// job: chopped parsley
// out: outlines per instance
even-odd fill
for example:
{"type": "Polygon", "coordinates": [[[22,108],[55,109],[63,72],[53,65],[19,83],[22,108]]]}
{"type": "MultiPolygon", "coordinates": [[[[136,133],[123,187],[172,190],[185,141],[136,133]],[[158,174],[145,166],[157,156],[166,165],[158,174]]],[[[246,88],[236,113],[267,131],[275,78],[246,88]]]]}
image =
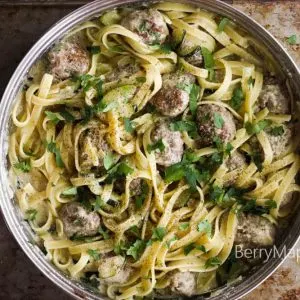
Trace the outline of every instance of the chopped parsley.
{"type": "Polygon", "coordinates": [[[202,221],[198,224],[197,229],[198,232],[204,233],[209,236],[211,236],[212,231],[212,227],[210,223],[206,220],[202,221]]]}
{"type": "Polygon", "coordinates": [[[101,257],[101,255],[98,250],[90,249],[88,249],[87,252],[90,257],[95,261],[99,260],[101,257]]]}
{"type": "Polygon", "coordinates": [[[114,253],[117,255],[126,256],[126,252],[128,249],[128,245],[126,245],[124,241],[121,240],[119,244],[118,242],[117,246],[116,244],[114,248],[114,253]]]}
{"type": "Polygon", "coordinates": [[[94,204],[94,210],[97,211],[102,208],[105,204],[101,197],[99,196],[97,196],[94,204]]]}
{"type": "Polygon", "coordinates": [[[296,45],[297,43],[297,38],[296,34],[294,34],[292,35],[287,38],[287,42],[291,45],[296,45]]]}
{"type": "Polygon", "coordinates": [[[73,196],[77,195],[77,189],[76,187],[72,187],[62,192],[62,195],[65,196],[73,196]]]}
{"type": "Polygon", "coordinates": [[[104,240],[106,240],[110,238],[110,235],[108,230],[105,230],[100,226],[98,230],[99,233],[103,236],[104,240]]]}
{"type": "Polygon", "coordinates": [[[99,54],[101,50],[100,47],[101,46],[88,46],[87,49],[90,53],[94,55],[95,54],[99,54]]]}
{"type": "Polygon", "coordinates": [[[201,51],[204,61],[204,65],[206,70],[207,69],[209,73],[210,80],[212,80],[212,78],[214,74],[214,69],[215,62],[212,54],[207,48],[203,47],[201,47],[201,51]]]}
{"type": "Polygon", "coordinates": [[[178,228],[180,229],[178,230],[182,230],[182,231],[187,229],[190,225],[188,222],[186,223],[181,223],[178,228]]]}
{"type": "Polygon", "coordinates": [[[25,161],[21,161],[17,163],[16,163],[13,165],[15,169],[21,170],[22,172],[26,173],[30,172],[31,168],[31,164],[30,160],[23,160],[25,161]]]}
{"type": "Polygon", "coordinates": [[[55,142],[51,141],[50,143],[46,142],[46,148],[48,152],[49,150],[49,152],[54,154],[55,156],[56,161],[56,165],[60,168],[62,168],[64,167],[64,163],[63,163],[60,151],[56,146],[55,142]]]}
{"type": "Polygon", "coordinates": [[[217,128],[219,129],[223,128],[224,122],[224,120],[220,114],[215,112],[214,115],[214,123],[216,127],[217,128]]]}
{"type": "Polygon", "coordinates": [[[269,209],[276,209],[277,208],[277,204],[276,201],[272,200],[268,200],[265,202],[265,206],[269,209]]]}
{"type": "Polygon", "coordinates": [[[166,44],[162,44],[160,47],[160,49],[163,53],[167,54],[170,54],[172,50],[172,45],[170,44],[164,43],[166,44]]]}
{"type": "Polygon", "coordinates": [[[36,209],[28,209],[27,211],[26,209],[25,216],[25,220],[34,221],[36,219],[37,211],[36,209]]]}
{"type": "Polygon", "coordinates": [[[187,255],[195,248],[194,243],[192,243],[184,247],[184,254],[187,255]]]}
{"type": "Polygon", "coordinates": [[[140,194],[136,196],[135,197],[135,204],[138,209],[140,209],[142,207],[147,196],[149,191],[149,187],[148,186],[144,181],[142,185],[142,190],[140,194]]]}
{"type": "Polygon", "coordinates": [[[124,118],[124,125],[126,132],[130,133],[131,135],[134,131],[134,126],[132,121],[128,118],[124,118]]]}
{"type": "Polygon", "coordinates": [[[130,256],[131,256],[136,260],[141,256],[144,251],[146,247],[146,245],[145,241],[141,240],[136,240],[134,244],[131,246],[129,248],[126,252],[127,255],[130,256]]]}
{"type": "Polygon", "coordinates": [[[176,121],[171,123],[170,125],[170,129],[173,131],[187,132],[192,134],[193,136],[197,131],[197,127],[195,122],[187,120],[188,121],[183,121],[179,120],[181,121],[176,121]]]}
{"type": "Polygon", "coordinates": [[[229,102],[232,108],[238,111],[241,107],[244,101],[245,100],[243,91],[242,90],[241,86],[237,86],[233,91],[233,93],[230,102],[229,102]]]}
{"type": "Polygon", "coordinates": [[[108,170],[114,165],[115,161],[115,155],[112,153],[110,152],[106,154],[103,160],[103,162],[105,170],[108,170]]]}
{"type": "Polygon", "coordinates": [[[235,202],[243,196],[244,192],[244,190],[239,189],[232,187],[227,188],[227,189],[220,187],[216,185],[212,185],[210,188],[208,197],[210,201],[214,202],[217,205],[223,208],[227,208],[232,206],[235,202]]]}
{"type": "Polygon", "coordinates": [[[50,111],[45,111],[45,113],[49,120],[55,125],[57,125],[61,120],[61,115],[59,113],[55,113],[50,111]]]}
{"type": "Polygon", "coordinates": [[[284,130],[283,126],[275,126],[277,127],[272,127],[269,131],[269,133],[273,136],[280,136],[284,134],[284,130]]]}
{"type": "Polygon", "coordinates": [[[198,85],[194,84],[192,84],[192,86],[191,90],[189,94],[189,107],[192,114],[193,115],[195,115],[197,108],[198,99],[200,94],[200,87],[198,85]]]}
{"type": "Polygon", "coordinates": [[[153,234],[152,235],[152,240],[155,241],[162,241],[165,236],[167,232],[167,231],[165,227],[157,227],[152,230],[153,234]]]}
{"type": "Polygon", "coordinates": [[[216,257],[211,257],[207,260],[205,264],[205,268],[207,268],[221,265],[222,261],[221,263],[220,257],[219,259],[216,255],[216,257]]]}
{"type": "Polygon", "coordinates": [[[134,171],[130,166],[123,162],[121,162],[117,164],[110,169],[109,168],[108,172],[107,172],[109,176],[107,177],[106,181],[110,182],[114,179],[116,179],[121,178],[130,174],[134,171]]]}
{"type": "Polygon", "coordinates": [[[224,19],[223,17],[218,25],[217,32],[219,32],[219,33],[223,31],[224,31],[226,25],[228,24],[229,20],[228,18],[224,17],[224,19]]]}
{"type": "Polygon", "coordinates": [[[147,145],[147,149],[148,153],[152,153],[150,152],[154,151],[158,150],[159,152],[163,152],[165,148],[165,145],[162,139],[159,139],[158,141],[152,144],[147,145]]]}
{"type": "Polygon", "coordinates": [[[171,244],[177,240],[179,239],[175,236],[170,239],[171,240],[166,241],[166,247],[169,248],[170,248],[171,244]]]}
{"type": "Polygon", "coordinates": [[[256,123],[252,123],[248,122],[245,124],[245,128],[246,128],[248,134],[257,134],[259,133],[267,127],[270,126],[271,122],[270,120],[260,120],[260,121],[256,123]]]}

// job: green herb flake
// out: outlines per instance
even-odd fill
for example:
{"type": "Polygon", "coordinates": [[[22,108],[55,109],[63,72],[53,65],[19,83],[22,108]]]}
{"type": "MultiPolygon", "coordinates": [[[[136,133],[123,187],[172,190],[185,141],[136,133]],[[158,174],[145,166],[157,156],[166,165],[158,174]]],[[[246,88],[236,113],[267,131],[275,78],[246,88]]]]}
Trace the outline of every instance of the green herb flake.
{"type": "Polygon", "coordinates": [[[205,264],[205,268],[213,267],[221,265],[222,262],[221,262],[220,258],[216,256],[217,257],[211,257],[207,260],[205,264]]]}
{"type": "Polygon", "coordinates": [[[296,34],[294,34],[292,35],[287,38],[287,42],[291,45],[296,45],[297,43],[297,38],[296,34]]]}
{"type": "Polygon", "coordinates": [[[119,244],[118,242],[117,246],[116,244],[114,248],[114,253],[117,255],[126,256],[126,253],[128,249],[128,247],[125,243],[125,242],[121,240],[119,244]]]}
{"type": "Polygon", "coordinates": [[[215,63],[212,53],[207,49],[207,48],[203,47],[201,49],[202,56],[203,54],[204,61],[204,65],[206,69],[212,69],[214,67],[215,63]]]}
{"type": "Polygon", "coordinates": [[[187,256],[195,247],[194,243],[192,243],[184,247],[184,254],[187,256]]]}
{"type": "Polygon", "coordinates": [[[275,126],[277,127],[272,127],[269,132],[272,136],[282,136],[284,134],[284,130],[283,126],[275,126]]]}
{"type": "Polygon", "coordinates": [[[197,127],[195,122],[191,121],[175,121],[170,124],[170,129],[173,131],[188,132],[192,132],[197,131],[197,127]]]}
{"type": "Polygon", "coordinates": [[[99,54],[101,50],[100,47],[101,46],[88,46],[87,49],[91,54],[96,55],[94,54],[99,54]]]}
{"type": "Polygon", "coordinates": [[[133,122],[128,118],[124,118],[124,125],[126,132],[127,132],[131,134],[133,133],[135,129],[134,128],[133,122]]]}
{"type": "Polygon", "coordinates": [[[141,256],[144,251],[146,247],[146,245],[145,241],[141,240],[136,240],[134,244],[127,250],[126,254],[129,256],[131,256],[136,260],[141,256]]]}
{"type": "Polygon", "coordinates": [[[229,22],[229,19],[225,17],[224,18],[223,17],[218,25],[217,32],[219,32],[219,33],[224,31],[225,27],[229,22]]]}
{"type": "Polygon", "coordinates": [[[94,210],[97,211],[105,206],[105,203],[99,195],[98,197],[97,195],[96,200],[94,204],[94,210]]]}
{"type": "Polygon", "coordinates": [[[164,43],[166,44],[162,44],[160,47],[161,52],[165,53],[166,54],[170,54],[172,51],[172,46],[170,44],[164,43]]]}
{"type": "Polygon", "coordinates": [[[110,235],[108,230],[105,230],[100,226],[98,230],[99,233],[103,236],[104,240],[106,240],[110,239],[110,235]]]}
{"type": "Polygon", "coordinates": [[[25,173],[31,172],[30,171],[31,169],[31,167],[32,169],[30,160],[23,160],[25,161],[21,161],[17,163],[16,163],[13,165],[15,169],[17,169],[25,173]]]}
{"type": "Polygon", "coordinates": [[[255,123],[253,123],[247,122],[245,125],[246,130],[248,134],[257,134],[259,133],[267,127],[271,125],[271,121],[269,120],[260,120],[259,122],[255,123]]]}
{"type": "Polygon", "coordinates": [[[62,195],[65,196],[73,196],[77,195],[77,189],[76,187],[72,187],[62,192],[62,195]]]}
{"type": "Polygon", "coordinates": [[[204,245],[197,245],[195,248],[198,250],[203,251],[201,252],[207,253],[207,251],[204,245]]]}
{"type": "Polygon", "coordinates": [[[267,200],[265,203],[266,207],[269,209],[276,209],[277,208],[277,204],[276,201],[272,200],[267,200]]]}
{"type": "Polygon", "coordinates": [[[192,84],[192,86],[191,90],[189,94],[189,107],[192,114],[195,115],[197,108],[198,101],[200,93],[200,87],[198,85],[194,84],[192,84]]]}
{"type": "Polygon", "coordinates": [[[99,260],[101,257],[101,255],[98,250],[90,249],[88,249],[87,252],[90,257],[95,261],[99,260]]]}
{"type": "Polygon", "coordinates": [[[252,77],[251,75],[247,82],[249,87],[254,85],[255,81],[256,80],[252,78],[252,77]]]}
{"type": "Polygon", "coordinates": [[[55,142],[51,141],[50,143],[46,142],[46,147],[47,151],[48,151],[54,154],[55,156],[56,161],[56,165],[60,168],[62,168],[64,167],[64,163],[63,163],[60,151],[56,146],[55,142]]]}
{"type": "Polygon", "coordinates": [[[152,235],[152,240],[157,241],[162,241],[167,232],[166,228],[164,227],[157,227],[152,230],[153,234],[152,235]]]}
{"type": "Polygon", "coordinates": [[[163,152],[165,148],[165,147],[164,143],[162,139],[159,139],[158,141],[152,144],[150,144],[147,146],[147,150],[149,154],[150,153],[153,151],[159,150],[157,151],[162,152],[163,152]]]}
{"type": "Polygon", "coordinates": [[[66,122],[70,122],[70,123],[75,121],[75,117],[68,111],[65,109],[61,110],[59,113],[63,118],[66,122]]]}
{"type": "Polygon", "coordinates": [[[211,236],[212,231],[212,227],[210,223],[206,220],[202,221],[198,224],[197,229],[198,232],[204,233],[209,236],[211,236]]]}
{"type": "Polygon", "coordinates": [[[36,218],[37,214],[37,210],[35,209],[28,209],[27,211],[26,209],[25,216],[25,220],[34,221],[36,218]]]}
{"type": "Polygon", "coordinates": [[[103,160],[103,163],[105,170],[108,170],[114,165],[115,161],[115,156],[114,154],[109,152],[109,153],[106,154],[103,160]]]}
{"type": "Polygon", "coordinates": [[[180,229],[178,230],[182,230],[182,231],[187,229],[190,225],[188,222],[186,223],[184,223],[180,224],[178,228],[180,229]]]}
{"type": "Polygon", "coordinates": [[[215,112],[214,115],[214,123],[216,127],[217,128],[219,129],[223,128],[224,122],[224,120],[220,114],[215,112]]]}
{"type": "Polygon", "coordinates": [[[55,125],[57,125],[62,119],[61,115],[59,113],[55,113],[50,111],[45,111],[45,113],[48,119],[55,125]]]}
{"type": "Polygon", "coordinates": [[[138,209],[142,208],[143,205],[145,200],[146,200],[147,196],[149,192],[149,188],[147,184],[144,182],[143,181],[141,193],[139,195],[135,196],[135,204],[138,209]]]}
{"type": "Polygon", "coordinates": [[[243,91],[240,85],[233,90],[233,92],[232,97],[229,103],[233,109],[237,111],[240,110],[245,99],[243,91]]]}

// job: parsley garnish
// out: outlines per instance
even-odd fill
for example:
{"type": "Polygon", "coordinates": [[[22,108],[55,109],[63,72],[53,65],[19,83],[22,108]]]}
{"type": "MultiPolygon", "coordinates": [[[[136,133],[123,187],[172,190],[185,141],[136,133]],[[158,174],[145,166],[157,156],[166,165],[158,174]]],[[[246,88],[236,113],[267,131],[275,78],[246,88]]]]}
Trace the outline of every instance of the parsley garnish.
{"type": "Polygon", "coordinates": [[[57,125],[59,122],[60,120],[61,122],[61,117],[59,113],[54,113],[50,111],[45,111],[45,113],[48,118],[53,124],[57,125]]]}
{"type": "Polygon", "coordinates": [[[144,181],[142,185],[142,190],[140,194],[136,196],[135,197],[135,204],[138,209],[142,207],[147,196],[149,191],[149,187],[148,186],[144,181]]]}
{"type": "Polygon", "coordinates": [[[47,141],[46,146],[46,148],[47,150],[55,155],[56,163],[56,164],[59,168],[63,168],[64,167],[64,163],[63,163],[60,151],[56,146],[55,142],[51,141],[49,144],[47,141]]]}
{"type": "Polygon", "coordinates": [[[284,134],[284,130],[283,126],[278,126],[271,128],[269,132],[272,136],[280,136],[284,134]]]}
{"type": "Polygon", "coordinates": [[[221,263],[220,257],[219,259],[216,255],[216,257],[212,257],[207,260],[205,264],[205,268],[217,266],[221,265],[222,261],[221,263]]]}
{"type": "Polygon", "coordinates": [[[22,172],[26,173],[30,172],[31,168],[31,164],[30,160],[26,160],[16,163],[13,165],[15,169],[21,170],[22,172]]]}
{"type": "Polygon", "coordinates": [[[114,249],[114,253],[117,255],[125,256],[126,254],[127,249],[128,251],[128,246],[126,245],[124,241],[120,241],[120,243],[115,246],[114,249]]]}
{"type": "Polygon", "coordinates": [[[186,230],[189,226],[191,224],[187,223],[181,223],[179,226],[179,230],[186,230]]]}
{"type": "Polygon", "coordinates": [[[142,240],[136,240],[134,244],[127,250],[126,254],[129,256],[132,256],[136,261],[139,258],[144,251],[146,247],[146,243],[142,240]]]}
{"type": "Polygon", "coordinates": [[[192,243],[184,247],[184,254],[187,255],[195,248],[194,243],[192,243]]]}
{"type": "Polygon", "coordinates": [[[212,228],[211,224],[206,220],[204,220],[199,223],[197,227],[197,231],[200,232],[204,233],[209,236],[211,236],[212,228]]]}
{"type": "Polygon", "coordinates": [[[36,217],[37,213],[37,210],[35,209],[28,209],[27,211],[26,209],[25,216],[25,220],[34,221],[36,217]]]}
{"type": "Polygon", "coordinates": [[[101,257],[101,255],[98,250],[90,249],[88,249],[87,252],[91,258],[93,258],[94,261],[96,261],[100,259],[101,257]]]}
{"type": "Polygon", "coordinates": [[[109,175],[106,180],[109,182],[110,182],[114,179],[116,179],[121,178],[130,174],[134,171],[130,166],[123,162],[121,162],[117,164],[110,169],[109,169],[107,173],[109,174],[109,175]]]}
{"type": "Polygon", "coordinates": [[[204,61],[204,65],[206,70],[207,69],[209,73],[209,80],[212,80],[212,78],[214,74],[214,69],[215,62],[212,54],[207,48],[203,47],[201,47],[201,51],[204,61]]]}
{"type": "Polygon", "coordinates": [[[194,84],[192,84],[192,86],[191,90],[189,94],[189,107],[192,114],[195,115],[197,109],[197,105],[200,92],[200,87],[198,85],[194,84]]]}
{"type": "Polygon", "coordinates": [[[126,132],[130,133],[131,135],[134,131],[134,126],[132,121],[128,118],[124,118],[124,125],[126,132]]]}
{"type": "Polygon", "coordinates": [[[102,208],[105,204],[101,197],[99,195],[98,197],[97,195],[96,200],[94,204],[94,210],[97,211],[102,208]]]}
{"type": "Polygon", "coordinates": [[[108,230],[105,230],[100,226],[98,230],[99,233],[103,236],[104,240],[106,240],[110,238],[110,235],[108,230]]]}
{"type": "Polygon", "coordinates": [[[172,242],[173,242],[179,239],[175,236],[170,239],[171,240],[166,241],[166,244],[167,248],[170,248],[172,242]]]}
{"type": "Polygon", "coordinates": [[[152,144],[147,145],[147,149],[148,153],[152,153],[150,152],[158,150],[159,152],[163,152],[165,148],[165,147],[164,143],[162,139],[159,139],[158,141],[152,144]]]}
{"type": "Polygon", "coordinates": [[[100,46],[88,46],[87,49],[90,53],[94,55],[95,54],[101,53],[100,52],[100,46]]]}
{"type": "Polygon", "coordinates": [[[260,121],[256,123],[252,123],[248,122],[245,124],[245,128],[246,128],[248,134],[257,134],[259,133],[267,127],[270,126],[271,122],[270,120],[260,120],[260,121]]]}
{"type": "Polygon", "coordinates": [[[172,45],[168,44],[164,43],[166,44],[162,44],[160,47],[160,50],[164,53],[168,54],[171,53],[172,49],[172,45]]]}
{"type": "Polygon", "coordinates": [[[162,241],[167,232],[166,228],[162,227],[157,227],[152,230],[153,234],[152,235],[152,240],[155,241],[162,241]]]}
{"type": "Polygon", "coordinates": [[[228,18],[224,17],[224,19],[223,17],[218,25],[217,32],[219,32],[219,33],[223,31],[224,31],[225,26],[228,24],[229,20],[228,18]]]}
{"type": "Polygon", "coordinates": [[[296,45],[297,43],[297,38],[296,34],[294,34],[292,35],[287,38],[287,42],[291,45],[296,45]]]}
{"type": "Polygon", "coordinates": [[[77,195],[77,188],[75,187],[71,187],[73,188],[70,188],[62,192],[62,195],[67,196],[73,196],[77,195]]]}
{"type": "Polygon", "coordinates": [[[103,163],[105,170],[108,170],[114,165],[115,161],[115,155],[112,153],[107,153],[104,158],[103,161],[103,163]]]}
{"type": "Polygon", "coordinates": [[[265,206],[269,209],[276,209],[277,207],[277,203],[273,200],[268,200],[265,202],[265,206]]]}
{"type": "Polygon", "coordinates": [[[238,111],[241,107],[245,99],[244,96],[241,86],[237,86],[233,91],[232,97],[230,101],[230,104],[232,108],[238,111]]]}
{"type": "Polygon", "coordinates": [[[220,114],[215,112],[214,115],[214,123],[216,127],[216,128],[220,129],[222,128],[224,124],[224,120],[220,114]]]}

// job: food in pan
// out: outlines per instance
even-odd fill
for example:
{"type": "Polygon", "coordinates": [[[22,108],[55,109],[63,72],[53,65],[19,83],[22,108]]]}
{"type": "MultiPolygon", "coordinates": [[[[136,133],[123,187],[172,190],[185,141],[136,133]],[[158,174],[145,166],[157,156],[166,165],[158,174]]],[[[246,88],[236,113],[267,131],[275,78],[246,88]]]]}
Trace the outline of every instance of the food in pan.
{"type": "Polygon", "coordinates": [[[299,169],[299,157],[296,153],[297,141],[293,134],[297,119],[291,115],[291,100],[286,86],[270,63],[257,50],[255,39],[229,19],[189,5],[163,2],[145,7],[124,7],[111,10],[97,18],[81,24],[50,49],[31,70],[11,114],[12,124],[9,152],[12,180],[16,187],[16,197],[21,210],[39,239],[46,256],[58,268],[73,278],[92,284],[99,292],[113,299],[131,299],[153,295],[190,296],[205,293],[233,280],[248,271],[255,263],[255,259],[236,258],[235,249],[260,249],[274,246],[281,222],[297,208],[293,195],[300,190],[295,178],[299,169]]]}

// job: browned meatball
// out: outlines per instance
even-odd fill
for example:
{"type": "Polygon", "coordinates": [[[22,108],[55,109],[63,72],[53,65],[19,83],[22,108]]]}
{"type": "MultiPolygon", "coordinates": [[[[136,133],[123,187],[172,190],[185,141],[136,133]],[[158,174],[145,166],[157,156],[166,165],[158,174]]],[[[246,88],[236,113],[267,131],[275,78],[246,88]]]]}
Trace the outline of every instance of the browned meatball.
{"type": "Polygon", "coordinates": [[[162,44],[166,39],[169,33],[169,31],[165,21],[162,15],[157,10],[153,9],[147,9],[143,10],[136,10],[132,12],[128,15],[122,20],[121,25],[133,32],[137,34],[145,44],[149,45],[162,44]]]}
{"type": "Polygon", "coordinates": [[[72,202],[63,205],[63,206],[59,212],[59,216],[63,223],[64,234],[65,233],[67,237],[71,237],[75,235],[80,236],[92,236],[97,234],[100,224],[100,216],[95,212],[88,212],[80,203],[76,202],[72,202]]]}
{"type": "Polygon", "coordinates": [[[50,65],[50,73],[53,74],[56,79],[60,80],[64,80],[74,75],[82,75],[88,72],[90,64],[90,60],[88,52],[81,47],[78,43],[63,42],[52,49],[48,54],[48,58],[50,65]]]}
{"type": "Polygon", "coordinates": [[[203,146],[209,146],[213,144],[215,138],[219,138],[223,143],[227,143],[234,138],[236,131],[236,127],[233,116],[226,108],[217,105],[211,104],[206,104],[198,106],[197,115],[198,130],[200,137],[200,144],[203,146]]]}
{"type": "Polygon", "coordinates": [[[195,78],[193,75],[186,73],[183,74],[179,72],[175,72],[177,73],[172,73],[163,75],[162,80],[163,80],[162,87],[158,93],[152,98],[151,102],[160,113],[166,116],[174,117],[184,112],[187,107],[189,103],[189,98],[188,87],[195,82],[195,78]]]}
{"type": "Polygon", "coordinates": [[[238,221],[238,226],[235,238],[235,244],[238,245],[244,249],[251,248],[262,248],[267,247],[273,245],[275,241],[276,229],[274,225],[270,221],[263,217],[257,215],[245,214],[241,214],[238,221]]]}
{"type": "Polygon", "coordinates": [[[183,148],[183,141],[180,132],[176,131],[170,131],[170,123],[166,121],[162,121],[157,123],[152,133],[152,139],[153,143],[157,142],[161,139],[164,145],[164,150],[160,152],[158,151],[155,152],[156,162],[159,165],[167,167],[176,163],[180,162],[182,158],[184,149],[183,148]]]}
{"type": "Polygon", "coordinates": [[[196,273],[188,272],[182,272],[178,271],[173,273],[170,277],[170,288],[172,292],[172,294],[178,295],[189,296],[189,297],[196,294],[197,292],[197,282],[196,273]]]}
{"type": "Polygon", "coordinates": [[[112,151],[106,141],[101,131],[97,128],[90,129],[80,137],[79,143],[80,149],[80,164],[83,171],[87,171],[94,167],[99,167],[97,168],[103,167],[103,160],[106,154],[112,151]]]}
{"type": "Polygon", "coordinates": [[[269,111],[273,113],[284,114],[289,114],[290,112],[290,100],[288,96],[286,91],[284,91],[283,87],[277,83],[273,83],[271,84],[265,84],[259,96],[257,104],[259,109],[260,110],[264,108],[268,108],[269,111]]]}
{"type": "MultiPolygon", "coordinates": [[[[136,178],[131,181],[129,187],[131,197],[132,196],[137,196],[141,194],[142,192],[143,179],[139,178],[136,178]]],[[[124,193],[125,191],[125,180],[121,179],[120,179],[115,182],[115,188],[118,193],[124,193]]]]}
{"type": "Polygon", "coordinates": [[[130,76],[136,73],[140,70],[140,67],[136,64],[128,64],[124,66],[118,66],[117,68],[105,75],[105,80],[109,82],[122,79],[130,76]]]}
{"type": "Polygon", "coordinates": [[[235,152],[231,154],[226,162],[226,167],[227,167],[229,172],[233,171],[237,169],[242,169],[246,164],[246,159],[244,155],[240,152],[239,151],[235,151],[235,152]]]}

